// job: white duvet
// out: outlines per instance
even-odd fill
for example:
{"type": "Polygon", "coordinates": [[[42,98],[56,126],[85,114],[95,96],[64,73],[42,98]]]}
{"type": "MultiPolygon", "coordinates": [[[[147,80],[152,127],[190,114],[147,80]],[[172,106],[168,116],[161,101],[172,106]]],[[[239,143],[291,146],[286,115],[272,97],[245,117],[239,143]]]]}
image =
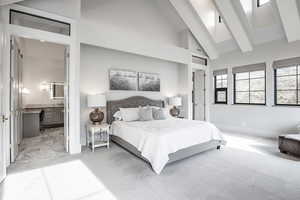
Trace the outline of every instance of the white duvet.
{"type": "Polygon", "coordinates": [[[181,119],[169,119],[165,120],[141,121],[128,122],[118,121],[112,123],[112,134],[121,138],[137,148],[146,159],[150,162],[153,169],[158,175],[167,163],[169,159],[169,154],[173,153],[184,148],[214,140],[219,140],[224,141],[220,131],[212,124],[207,122],[181,119]]]}

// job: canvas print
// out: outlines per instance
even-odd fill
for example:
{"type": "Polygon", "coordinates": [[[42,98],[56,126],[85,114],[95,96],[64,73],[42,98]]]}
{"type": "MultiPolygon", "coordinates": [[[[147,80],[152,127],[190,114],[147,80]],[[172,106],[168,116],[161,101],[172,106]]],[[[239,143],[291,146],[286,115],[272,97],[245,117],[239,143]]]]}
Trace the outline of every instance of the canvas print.
{"type": "Polygon", "coordinates": [[[150,91],[159,92],[160,90],[160,79],[159,74],[149,73],[144,73],[140,72],[138,75],[138,81],[139,85],[138,87],[139,91],[150,91]]]}
{"type": "Polygon", "coordinates": [[[110,70],[109,74],[110,84],[110,90],[137,90],[137,72],[132,71],[120,70],[116,70],[112,69],[114,70],[110,70]]]}

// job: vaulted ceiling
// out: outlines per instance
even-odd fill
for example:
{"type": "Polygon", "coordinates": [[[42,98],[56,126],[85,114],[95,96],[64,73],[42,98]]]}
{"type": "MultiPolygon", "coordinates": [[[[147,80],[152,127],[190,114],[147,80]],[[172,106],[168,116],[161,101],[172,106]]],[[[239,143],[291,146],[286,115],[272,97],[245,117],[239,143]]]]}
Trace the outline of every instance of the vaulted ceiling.
{"type": "Polygon", "coordinates": [[[300,0],[169,0],[190,29],[209,56],[213,59],[218,57],[218,55],[228,52],[238,50],[242,52],[249,52],[255,50],[255,46],[276,40],[280,40],[284,39],[288,42],[292,42],[300,40],[300,17],[299,12],[300,4],[300,0]],[[199,23],[190,23],[191,17],[199,23]],[[211,42],[203,42],[204,39],[211,42]]]}

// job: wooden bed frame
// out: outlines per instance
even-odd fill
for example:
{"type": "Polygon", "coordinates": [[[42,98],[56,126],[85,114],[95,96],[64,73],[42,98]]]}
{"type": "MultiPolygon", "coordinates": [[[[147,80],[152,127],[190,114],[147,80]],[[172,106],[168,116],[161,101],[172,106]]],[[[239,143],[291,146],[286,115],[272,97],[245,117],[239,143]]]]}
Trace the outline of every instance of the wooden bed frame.
{"type": "MultiPolygon", "coordinates": [[[[118,111],[120,107],[121,108],[130,108],[149,105],[150,106],[164,107],[164,101],[160,100],[153,100],[145,97],[139,96],[134,96],[125,99],[112,101],[107,101],[107,121],[110,125],[113,121],[113,117],[114,113],[118,111]]],[[[216,140],[212,140],[212,141],[189,147],[178,151],[169,155],[169,159],[168,164],[172,163],[176,161],[181,160],[211,149],[220,149],[221,145],[225,145],[224,141],[216,140]]],[[[112,135],[111,137],[112,141],[122,147],[126,150],[140,158],[149,163],[149,161],[141,155],[141,152],[135,147],[118,136],[112,135]]]]}

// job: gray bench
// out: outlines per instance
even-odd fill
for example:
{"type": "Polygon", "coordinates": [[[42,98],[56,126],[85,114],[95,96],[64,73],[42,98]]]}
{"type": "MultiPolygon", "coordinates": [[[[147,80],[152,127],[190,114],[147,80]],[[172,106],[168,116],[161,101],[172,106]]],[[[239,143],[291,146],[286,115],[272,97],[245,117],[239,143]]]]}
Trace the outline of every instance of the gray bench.
{"type": "Polygon", "coordinates": [[[279,149],[281,153],[287,153],[295,156],[299,156],[300,158],[300,134],[288,134],[290,135],[285,135],[279,136],[279,149]]]}

